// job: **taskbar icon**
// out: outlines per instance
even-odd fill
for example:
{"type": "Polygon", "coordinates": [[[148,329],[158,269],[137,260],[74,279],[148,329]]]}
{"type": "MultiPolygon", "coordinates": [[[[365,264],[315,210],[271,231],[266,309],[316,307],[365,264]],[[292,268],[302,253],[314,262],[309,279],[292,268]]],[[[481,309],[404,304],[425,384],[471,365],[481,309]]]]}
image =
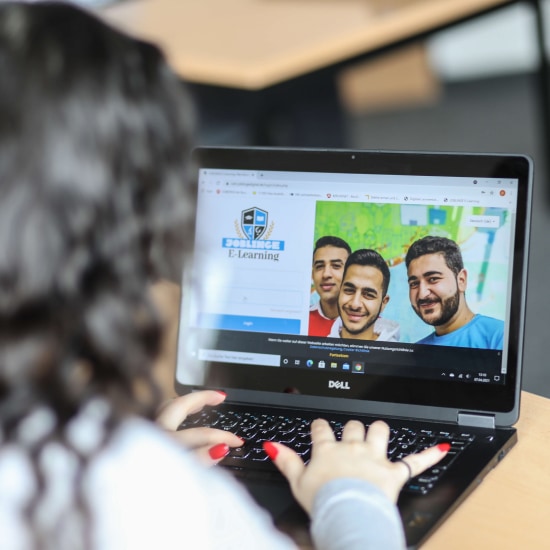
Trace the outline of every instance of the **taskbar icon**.
{"type": "Polygon", "coordinates": [[[303,368],[310,370],[338,371],[349,372],[357,374],[363,374],[365,371],[365,363],[360,361],[348,361],[350,360],[338,361],[306,357],[298,357],[281,357],[281,361],[280,365],[284,367],[303,368]]]}

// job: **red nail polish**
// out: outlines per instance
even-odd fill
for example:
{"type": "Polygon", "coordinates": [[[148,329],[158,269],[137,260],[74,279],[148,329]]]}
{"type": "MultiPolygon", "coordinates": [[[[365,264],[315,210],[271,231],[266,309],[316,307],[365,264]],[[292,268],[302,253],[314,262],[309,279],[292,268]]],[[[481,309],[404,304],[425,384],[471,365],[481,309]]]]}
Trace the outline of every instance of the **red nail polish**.
{"type": "Polygon", "coordinates": [[[449,451],[451,447],[450,443],[441,443],[437,445],[437,447],[441,452],[445,453],[449,451]]]}
{"type": "Polygon", "coordinates": [[[221,443],[210,448],[208,452],[209,452],[210,457],[214,460],[220,459],[226,456],[229,452],[229,448],[227,444],[221,443]]]}
{"type": "Polygon", "coordinates": [[[275,460],[278,454],[278,450],[274,444],[273,443],[269,441],[265,441],[263,444],[263,448],[266,453],[271,460],[275,460]]]}
{"type": "Polygon", "coordinates": [[[227,395],[227,393],[221,390],[214,390],[218,393],[224,396],[225,398],[227,395]]]}

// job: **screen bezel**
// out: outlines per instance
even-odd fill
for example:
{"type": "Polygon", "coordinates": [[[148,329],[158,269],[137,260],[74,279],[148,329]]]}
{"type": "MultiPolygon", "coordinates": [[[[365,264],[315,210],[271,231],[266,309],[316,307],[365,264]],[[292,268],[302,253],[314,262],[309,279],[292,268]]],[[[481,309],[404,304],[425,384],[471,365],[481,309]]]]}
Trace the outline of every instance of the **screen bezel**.
{"type": "MultiPolygon", "coordinates": [[[[422,152],[264,148],[214,147],[198,147],[193,153],[194,168],[291,171],[306,172],[329,172],[432,176],[514,178],[518,179],[518,196],[514,242],[513,276],[508,341],[507,376],[505,385],[478,385],[459,382],[395,377],[365,377],[360,390],[355,392],[354,399],[333,398],[339,410],[346,401],[393,403],[422,407],[442,407],[460,410],[509,413],[517,411],[523,349],[523,339],[532,178],[532,162],[528,156],[472,153],[422,152]]],[[[309,371],[286,369],[285,384],[281,383],[280,369],[259,368],[262,376],[251,376],[255,367],[248,366],[211,363],[205,387],[241,390],[256,397],[263,392],[274,394],[284,393],[288,387],[302,387],[307,381],[309,392],[331,401],[332,396],[326,389],[326,373],[316,373],[314,378],[309,371]]],[[[179,393],[189,390],[189,386],[180,383],[177,374],[176,387],[179,393]]],[[[282,400],[296,401],[298,397],[292,396],[282,400]]],[[[355,402],[350,409],[357,408],[355,402]]]]}

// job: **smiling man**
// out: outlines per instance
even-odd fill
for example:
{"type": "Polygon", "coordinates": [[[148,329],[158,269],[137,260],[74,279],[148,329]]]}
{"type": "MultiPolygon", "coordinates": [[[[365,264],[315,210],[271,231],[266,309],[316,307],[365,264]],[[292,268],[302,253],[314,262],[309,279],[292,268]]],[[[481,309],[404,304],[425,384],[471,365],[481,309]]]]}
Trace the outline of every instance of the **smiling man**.
{"type": "Polygon", "coordinates": [[[337,302],[345,263],[352,250],[347,242],[337,236],[324,236],[317,240],[313,253],[312,276],[313,285],[319,297],[319,301],[310,307],[308,335],[315,336],[328,336],[335,319],[339,316],[337,302]]]}
{"type": "Polygon", "coordinates": [[[353,252],[349,257],[345,265],[342,281],[338,298],[339,319],[335,322],[329,336],[334,337],[367,340],[399,341],[399,326],[396,322],[380,317],[390,298],[387,293],[390,279],[389,269],[385,261],[378,252],[368,249],[363,249],[353,252]]]}
{"type": "Polygon", "coordinates": [[[465,295],[467,287],[467,272],[464,266],[460,249],[454,241],[443,237],[427,236],[414,242],[407,252],[405,260],[407,268],[410,302],[417,315],[426,323],[434,327],[434,332],[416,343],[426,344],[493,349],[502,349],[504,325],[503,321],[475,313],[468,306],[465,295]]]}

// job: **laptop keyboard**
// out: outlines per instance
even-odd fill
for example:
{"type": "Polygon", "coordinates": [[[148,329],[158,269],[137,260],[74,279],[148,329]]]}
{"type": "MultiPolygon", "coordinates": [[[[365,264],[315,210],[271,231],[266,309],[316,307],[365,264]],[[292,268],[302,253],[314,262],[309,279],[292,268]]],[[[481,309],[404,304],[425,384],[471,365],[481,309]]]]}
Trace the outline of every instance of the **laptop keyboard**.
{"type": "MultiPolygon", "coordinates": [[[[307,464],[311,456],[310,422],[318,416],[292,416],[287,414],[267,413],[254,413],[244,410],[208,408],[187,418],[178,429],[202,426],[208,426],[232,432],[245,440],[245,444],[238,448],[232,448],[229,455],[220,463],[233,470],[238,477],[257,477],[263,479],[279,477],[279,473],[268,458],[262,447],[263,441],[275,441],[286,445],[294,449],[307,464]]],[[[408,426],[400,426],[392,424],[388,449],[388,458],[392,461],[397,461],[406,456],[442,442],[448,442],[451,446],[450,450],[440,462],[420,475],[413,478],[405,485],[403,491],[419,494],[427,494],[461,453],[475,438],[474,434],[459,431],[455,432],[424,429],[415,429],[408,426]]],[[[341,436],[342,430],[347,420],[331,420],[330,423],[338,440],[341,436]]]]}

